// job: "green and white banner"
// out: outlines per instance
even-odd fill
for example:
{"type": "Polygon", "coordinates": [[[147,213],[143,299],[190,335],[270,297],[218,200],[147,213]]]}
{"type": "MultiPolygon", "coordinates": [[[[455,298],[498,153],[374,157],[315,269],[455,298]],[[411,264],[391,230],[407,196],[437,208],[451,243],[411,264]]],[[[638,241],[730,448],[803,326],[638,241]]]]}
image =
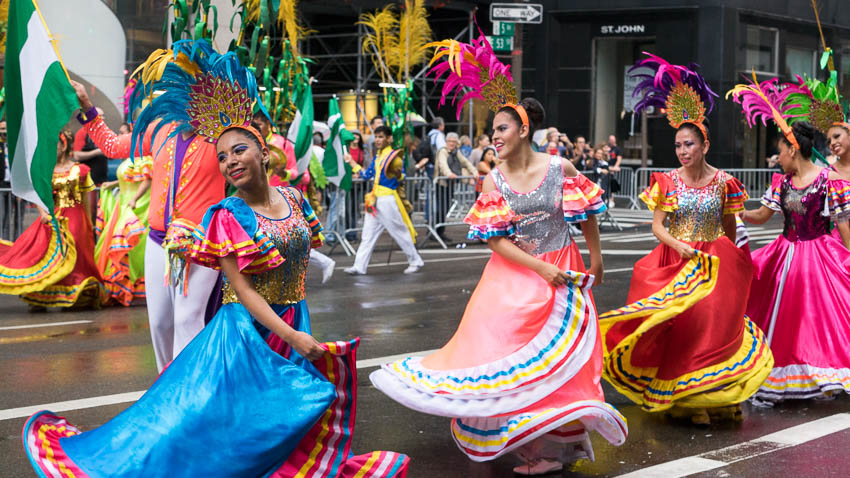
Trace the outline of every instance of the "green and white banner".
{"type": "Polygon", "coordinates": [[[312,89],[308,78],[296,90],[294,96],[294,103],[297,108],[297,112],[290,126],[286,137],[293,143],[297,162],[298,174],[303,174],[308,168],[312,154],[312,144],[314,113],[312,94],[312,89]]]}
{"type": "Polygon", "coordinates": [[[330,101],[329,106],[329,117],[327,123],[330,129],[330,135],[326,145],[323,163],[323,168],[329,181],[339,187],[346,190],[350,189],[351,183],[351,169],[344,161],[344,146],[351,142],[354,138],[353,134],[345,129],[344,121],[340,112],[337,98],[333,97],[330,101]]]}
{"type": "Polygon", "coordinates": [[[5,84],[9,155],[12,187],[14,194],[43,208],[48,212],[53,213],[52,177],[57,157],[57,147],[60,131],[79,104],[46,26],[34,0],[15,0],[10,3],[5,58],[5,84]]]}

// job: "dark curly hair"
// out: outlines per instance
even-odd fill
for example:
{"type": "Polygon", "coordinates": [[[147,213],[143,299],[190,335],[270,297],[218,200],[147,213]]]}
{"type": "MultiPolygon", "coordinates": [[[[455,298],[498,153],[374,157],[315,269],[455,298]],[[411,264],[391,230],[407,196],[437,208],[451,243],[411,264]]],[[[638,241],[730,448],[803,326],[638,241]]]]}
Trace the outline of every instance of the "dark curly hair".
{"type": "MultiPolygon", "coordinates": [[[[541,103],[534,98],[528,97],[520,101],[519,105],[525,109],[529,122],[529,133],[527,139],[531,143],[533,132],[540,128],[545,120],[545,111],[541,103]]],[[[514,108],[510,106],[504,106],[496,113],[507,113],[517,124],[522,125],[522,120],[514,108]]]]}

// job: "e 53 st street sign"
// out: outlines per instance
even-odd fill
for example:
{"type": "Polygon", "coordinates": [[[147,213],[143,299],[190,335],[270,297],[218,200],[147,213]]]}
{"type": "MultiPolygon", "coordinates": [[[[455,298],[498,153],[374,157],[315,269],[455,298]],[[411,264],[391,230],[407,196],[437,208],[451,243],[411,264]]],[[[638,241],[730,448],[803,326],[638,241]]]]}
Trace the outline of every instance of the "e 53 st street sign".
{"type": "Polygon", "coordinates": [[[543,17],[543,8],[541,4],[500,3],[493,3],[490,7],[490,21],[499,21],[519,23],[526,23],[537,24],[542,23],[543,17]]]}

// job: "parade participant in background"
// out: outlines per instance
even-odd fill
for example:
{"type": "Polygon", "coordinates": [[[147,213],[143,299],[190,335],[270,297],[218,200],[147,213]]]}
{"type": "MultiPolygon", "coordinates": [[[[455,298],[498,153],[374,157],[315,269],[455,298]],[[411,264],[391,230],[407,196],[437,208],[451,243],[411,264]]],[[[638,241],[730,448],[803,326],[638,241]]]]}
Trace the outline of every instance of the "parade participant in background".
{"type": "Polygon", "coordinates": [[[735,245],[736,233],[735,214],[742,211],[747,195],[740,181],[706,163],[710,143],[704,115],[713,108],[715,94],[693,68],[670,64],[656,55],[646,54],[649,58],[639,61],[631,71],[640,67],[652,69],[652,73],[636,75],[640,81],[634,94],[642,96],[634,109],[639,112],[650,106],[666,108],[669,122],[675,129],[675,151],[682,166],[669,172],[652,174],[650,186],[639,196],[654,213],[652,229],[661,244],[635,265],[626,306],[599,316],[606,347],[605,379],[620,392],[649,412],[665,411],[690,418],[693,424],[706,425],[714,418],[742,419],[740,403],[756,392],[772,368],[773,359],[762,332],[745,314],[753,267],[749,254],[735,245]]]}
{"type": "MultiPolygon", "coordinates": [[[[850,124],[844,118],[842,121],[833,123],[826,133],[829,144],[830,150],[837,160],[831,164],[830,169],[836,173],[837,177],[846,181],[850,181],[850,124]]],[[[832,235],[837,239],[843,239],[840,232],[839,227],[834,227],[832,235]]],[[[850,249],[850,243],[844,240],[844,245],[850,249]]]]}
{"type": "MultiPolygon", "coordinates": [[[[776,211],[784,215],[783,233],[772,243],[751,253],[755,270],[746,314],[764,330],[775,359],[775,366],[755,396],[754,404],[767,405],[786,399],[830,396],[835,391],[850,391],[850,352],[842,341],[850,334],[850,252],[850,182],[841,180],[835,171],[817,166],[811,160],[817,131],[809,121],[795,121],[791,127],[786,120],[793,98],[788,97],[798,86],[780,85],[776,79],[747,85],[739,85],[730,92],[741,105],[751,127],[760,118],[765,124],[772,119],[783,133],[779,140],[779,162],[785,174],[775,174],[758,210],[745,211],[741,216],[744,221],[763,225],[776,211]],[[829,234],[830,218],[837,222],[842,241],[829,234]],[[807,283],[818,290],[815,294],[799,294],[798,286],[807,283]]],[[[831,105],[810,103],[814,110],[807,117],[817,121],[818,129],[829,131],[833,121],[822,121],[831,105]]]]}
{"type": "Polygon", "coordinates": [[[148,155],[139,160],[125,159],[116,170],[117,180],[105,182],[101,186],[95,229],[97,240],[95,247],[95,254],[98,269],[112,298],[121,305],[129,306],[135,298],[145,299],[144,259],[147,234],[152,162],[148,155]]]}
{"type": "MultiPolygon", "coordinates": [[[[297,165],[294,148],[294,144],[287,138],[273,132],[271,121],[259,110],[254,113],[251,124],[256,129],[260,132],[270,149],[271,161],[269,181],[272,186],[279,186],[290,185],[290,181],[294,181],[298,175],[297,165]]],[[[304,176],[300,182],[308,182],[310,176],[306,176],[306,181],[304,176]]]]}
{"type": "Polygon", "coordinates": [[[354,174],[367,181],[373,180],[373,187],[365,199],[366,212],[361,241],[356,252],[354,265],[345,269],[346,273],[354,275],[365,274],[377,240],[385,229],[406,255],[409,266],[404,270],[405,274],[417,273],[424,264],[416,249],[415,243],[416,233],[408,214],[412,208],[404,195],[404,170],[402,155],[399,150],[393,150],[391,144],[392,138],[390,129],[384,125],[375,128],[374,143],[378,153],[367,170],[347,158],[354,174]]]}
{"type": "MultiPolygon", "coordinates": [[[[218,101],[203,94],[203,86],[216,90],[210,85],[223,80],[227,85],[244,84],[249,95],[244,101],[252,102],[258,97],[253,73],[241,66],[235,54],[219,55],[206,40],[182,40],[174,43],[172,50],[155,52],[141,67],[141,77],[149,78],[149,83],[140,82],[133,102],[139,102],[161,91],[140,114],[131,135],[116,136],[96,113],[82,85],[75,83],[82,110],[79,119],[95,142],[108,157],[119,158],[151,155],[153,163],[149,217],[150,230],[145,253],[146,300],[157,367],[161,371],[204,326],[205,316],[211,316],[219,275],[217,271],[197,265],[188,266],[171,251],[187,240],[195,224],[199,223],[206,209],[225,197],[225,181],[220,173],[210,133],[198,128],[202,111],[218,101]]],[[[252,112],[248,110],[245,118],[225,118],[231,121],[250,119],[252,112]]]]}
{"type": "MultiPolygon", "coordinates": [[[[446,84],[470,89],[458,103],[463,104],[473,96],[486,100],[495,113],[493,141],[503,162],[486,177],[483,192],[465,220],[470,226],[469,238],[485,240],[493,252],[452,339],[438,351],[425,357],[410,357],[386,365],[369,376],[376,387],[398,402],[420,412],[452,418],[451,432],[458,447],[473,461],[489,461],[510,452],[520,457],[522,464],[513,470],[522,475],[544,474],[562,469],[565,463],[594,456],[588,432],[595,429],[616,446],[624,442],[627,430],[624,418],[605,401],[600,383],[602,349],[590,287],[594,281],[602,282],[603,269],[596,215],[605,210],[600,188],[579,173],[567,160],[532,151],[531,132],[545,120],[541,103],[528,97],[518,104],[508,67],[498,62],[483,34],[469,45],[450,40],[438,43],[434,59],[453,57],[462,63],[463,77],[455,69],[454,61],[439,62],[432,70],[437,76],[450,71],[446,84]],[[586,274],[581,255],[568,227],[570,222],[581,222],[591,259],[590,275],[586,274]]],[[[443,89],[442,103],[452,91],[451,87],[443,89]]]]}
{"type": "Polygon", "coordinates": [[[54,213],[58,224],[54,224],[51,214],[39,207],[39,218],[13,243],[0,240],[0,293],[18,295],[30,305],[30,311],[43,311],[47,307],[80,308],[87,307],[98,308],[107,301],[109,297],[94,261],[94,235],[91,220],[92,215],[90,192],[95,189],[88,166],[73,162],[72,136],[69,131],[61,131],[57,147],[57,159],[53,174],[54,213]]]}
{"type": "MultiPolygon", "coordinates": [[[[220,173],[237,192],[208,209],[189,249],[182,251],[194,262],[224,270],[223,305],[210,323],[163,372],[141,399],[104,425],[83,433],[64,419],[44,410],[35,414],[26,422],[23,433],[25,449],[39,477],[53,476],[52,470],[62,468],[77,476],[141,476],[165,474],[171,477],[215,476],[220,477],[405,477],[409,458],[389,451],[355,456],[350,451],[357,391],[355,353],[359,341],[319,343],[312,337],[304,283],[310,248],[320,245],[318,234],[322,227],[305,198],[294,188],[270,187],[267,178],[269,152],[260,133],[243,122],[222,130],[217,114],[199,124],[199,131],[215,132],[220,173]],[[203,446],[186,446],[199,440],[198,431],[203,430],[203,446]]],[[[232,118],[249,118],[250,111],[245,116],[236,111],[222,112],[232,118]]]]}
{"type": "MultiPolygon", "coordinates": [[[[85,128],[81,128],[74,136],[74,148],[73,159],[78,162],[84,164],[90,168],[92,180],[96,186],[100,186],[103,182],[107,180],[108,166],[108,159],[96,145],[88,134],[85,128]]],[[[103,109],[96,108],[97,114],[103,116],[103,109]]]]}

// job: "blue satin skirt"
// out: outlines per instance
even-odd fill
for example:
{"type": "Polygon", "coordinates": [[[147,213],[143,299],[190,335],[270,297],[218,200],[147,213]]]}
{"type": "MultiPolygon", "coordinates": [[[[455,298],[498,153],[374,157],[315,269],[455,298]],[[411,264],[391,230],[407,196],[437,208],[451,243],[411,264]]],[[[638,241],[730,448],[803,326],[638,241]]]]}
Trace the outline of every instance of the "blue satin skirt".
{"type": "MultiPolygon", "coordinates": [[[[32,416],[23,430],[24,444],[33,466],[41,476],[48,476],[50,467],[62,465],[71,470],[77,469],[92,477],[266,477],[285,461],[302,438],[336,398],[335,388],[310,363],[293,350],[285,358],[271,349],[264,339],[270,332],[257,324],[241,304],[232,303],[222,306],[210,323],[174,360],[139,401],[99,428],[70,436],[59,437],[51,446],[53,464],[39,456],[38,428],[49,420],[63,419],[45,411],[32,416]]],[[[294,308],[294,329],[310,333],[309,316],[305,300],[293,305],[272,307],[279,316],[284,316],[289,308],[294,308]]]]}

